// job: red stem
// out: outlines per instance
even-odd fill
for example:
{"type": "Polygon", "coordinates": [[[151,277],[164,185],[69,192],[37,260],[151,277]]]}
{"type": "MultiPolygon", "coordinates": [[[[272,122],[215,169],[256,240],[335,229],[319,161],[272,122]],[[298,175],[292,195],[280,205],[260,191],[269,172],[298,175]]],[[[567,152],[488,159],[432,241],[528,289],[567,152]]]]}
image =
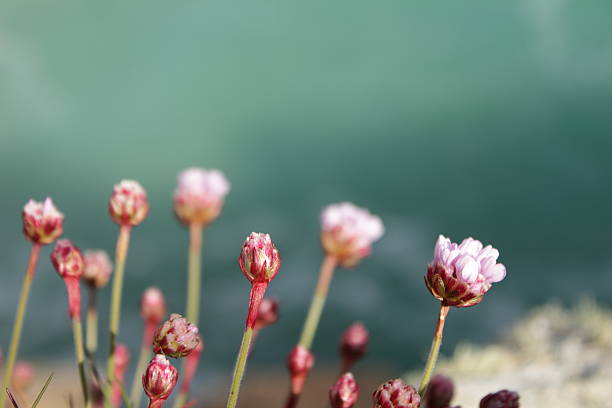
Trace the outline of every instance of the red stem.
{"type": "Polygon", "coordinates": [[[66,276],[64,279],[68,295],[69,312],[71,318],[76,318],[80,321],[81,313],[81,303],[80,288],[79,279],[74,277],[66,276]]]}
{"type": "Polygon", "coordinates": [[[258,315],[260,305],[263,298],[269,282],[253,282],[251,288],[250,293],[249,306],[247,318],[246,323],[246,328],[254,329],[255,325],[258,315]]]}

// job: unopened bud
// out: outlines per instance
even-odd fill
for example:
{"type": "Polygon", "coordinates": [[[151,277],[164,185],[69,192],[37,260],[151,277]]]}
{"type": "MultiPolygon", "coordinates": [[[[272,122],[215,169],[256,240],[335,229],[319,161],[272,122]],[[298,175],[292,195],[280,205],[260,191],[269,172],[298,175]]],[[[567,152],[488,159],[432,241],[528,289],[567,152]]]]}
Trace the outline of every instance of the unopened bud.
{"type": "Polygon", "coordinates": [[[358,386],[352,374],[350,373],[344,373],[330,389],[329,392],[330,403],[333,408],[350,408],[358,401],[358,386]]]}
{"type": "Polygon", "coordinates": [[[419,408],[420,404],[420,397],[416,389],[410,385],[405,384],[401,379],[394,379],[396,380],[391,380],[379,386],[373,394],[373,408],[419,408]]]}
{"type": "Polygon", "coordinates": [[[452,379],[441,374],[438,374],[433,376],[427,388],[425,395],[426,407],[429,408],[448,408],[453,397],[454,393],[454,385],[452,379]]]}
{"type": "Polygon", "coordinates": [[[345,369],[346,371],[351,367],[353,363],[363,357],[367,351],[369,340],[369,335],[365,326],[361,322],[356,322],[349,326],[343,333],[340,344],[340,352],[342,356],[345,369]]]}
{"type": "Polygon", "coordinates": [[[507,390],[502,390],[497,392],[489,394],[482,399],[479,406],[481,408],[519,408],[519,394],[515,392],[507,390]]]}
{"type": "Polygon", "coordinates": [[[141,318],[147,322],[152,323],[156,325],[166,316],[166,306],[164,297],[162,291],[156,287],[148,287],[143,293],[141,299],[141,318]]]}
{"type": "Polygon", "coordinates": [[[159,354],[163,354],[170,357],[178,358],[188,356],[198,345],[200,340],[197,327],[189,322],[185,318],[178,314],[172,314],[169,319],[159,326],[154,335],[153,346],[153,351],[159,354]]]}
{"type": "Polygon", "coordinates": [[[255,329],[259,330],[273,324],[277,322],[279,317],[278,310],[279,303],[278,300],[271,298],[265,298],[261,301],[255,325],[255,329]]]}
{"type": "Polygon", "coordinates": [[[157,354],[150,362],[145,372],[142,377],[143,388],[148,397],[152,400],[166,400],[172,392],[178,380],[178,372],[176,368],[171,365],[169,361],[164,355],[157,354]]]}
{"type": "Polygon", "coordinates": [[[44,203],[38,202],[31,200],[25,205],[22,212],[23,230],[26,237],[34,243],[44,245],[51,243],[63,233],[63,223],[64,215],[55,207],[51,198],[47,197],[44,203]]]}
{"type": "Polygon", "coordinates": [[[305,380],[307,376],[314,364],[314,356],[311,351],[300,345],[296,345],[289,353],[287,359],[287,364],[291,378],[292,392],[295,394],[300,394],[305,380]]]}
{"type": "Polygon", "coordinates": [[[79,280],[83,273],[84,263],[80,250],[70,241],[66,239],[62,239],[57,241],[56,245],[51,254],[51,260],[59,276],[63,279],[67,289],[70,316],[80,318],[80,309],[81,305],[80,288],[79,280]]]}
{"type": "Polygon", "coordinates": [[[89,250],[84,252],[83,256],[85,265],[82,279],[90,286],[94,288],[102,288],[108,283],[113,267],[109,257],[105,250],[89,250]]]}
{"type": "Polygon", "coordinates": [[[239,264],[240,268],[246,277],[253,283],[269,283],[276,275],[280,267],[280,256],[278,251],[268,234],[252,232],[246,239],[241,251],[239,258],[239,264]]]}
{"type": "Polygon", "coordinates": [[[119,184],[115,185],[109,201],[109,213],[115,222],[120,225],[127,226],[135,226],[141,223],[147,217],[149,206],[146,192],[142,186],[137,182],[132,180],[122,180],[119,184]]]}

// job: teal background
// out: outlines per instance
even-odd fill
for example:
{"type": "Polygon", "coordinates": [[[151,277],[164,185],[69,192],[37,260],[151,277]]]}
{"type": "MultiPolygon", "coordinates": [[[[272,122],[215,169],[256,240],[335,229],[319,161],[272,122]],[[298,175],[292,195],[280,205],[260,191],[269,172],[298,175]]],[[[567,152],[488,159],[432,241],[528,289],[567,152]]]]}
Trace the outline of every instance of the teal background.
{"type": "MultiPolygon", "coordinates": [[[[531,0],[501,2],[321,1],[98,2],[9,0],[0,4],[0,344],[7,349],[19,287],[30,247],[21,234],[20,210],[27,199],[52,196],[66,216],[65,235],[83,248],[102,248],[113,252],[117,229],[105,212],[112,185],[124,177],[139,180],[150,194],[151,216],[134,231],[128,260],[121,339],[135,350],[141,336],[137,305],[141,290],[152,284],[164,288],[171,312],[184,309],[187,233],[172,217],[171,198],[177,172],[191,164],[222,169],[233,184],[221,217],[205,232],[202,328],[206,343],[203,374],[226,384],[240,340],[249,287],[235,262],[244,237],[251,231],[269,232],[282,252],[283,265],[269,292],[281,300],[282,320],[259,337],[252,364],[280,367],[288,350],[296,342],[322,257],[318,242],[319,212],[328,203],[349,200],[380,214],[388,230],[369,259],[353,271],[338,271],[314,347],[320,363],[336,364],[337,336],[354,320],[364,321],[373,335],[369,362],[387,364],[397,373],[420,365],[427,353],[437,306],[421,280],[439,232],[458,240],[470,235],[498,247],[509,274],[478,307],[450,312],[443,352],[449,353],[458,341],[489,342],[533,306],[554,298],[571,304],[582,292],[610,305],[611,265],[612,31],[609,18],[612,5],[607,1],[531,0]]],[[[69,358],[72,350],[64,288],[48,260],[49,248],[45,248],[32,292],[21,355],[25,358],[69,358]]],[[[106,312],[109,292],[105,291],[100,306],[106,312]]]]}

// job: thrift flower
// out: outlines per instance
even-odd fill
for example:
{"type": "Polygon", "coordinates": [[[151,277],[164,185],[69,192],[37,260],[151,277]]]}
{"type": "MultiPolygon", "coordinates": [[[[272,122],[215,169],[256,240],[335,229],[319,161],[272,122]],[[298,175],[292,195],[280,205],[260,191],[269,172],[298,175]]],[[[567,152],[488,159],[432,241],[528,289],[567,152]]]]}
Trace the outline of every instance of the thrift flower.
{"type": "Polygon", "coordinates": [[[351,408],[357,402],[359,394],[358,390],[358,386],[352,374],[350,373],[344,373],[329,390],[329,397],[332,408],[351,408]]]}
{"type": "Polygon", "coordinates": [[[63,233],[63,225],[64,215],[55,207],[51,198],[47,197],[43,203],[29,200],[22,210],[23,231],[27,238],[34,243],[44,245],[52,243],[55,240],[63,233]]]}
{"type": "Polygon", "coordinates": [[[420,396],[414,387],[406,384],[400,379],[395,379],[387,382],[378,387],[377,389],[373,394],[373,408],[419,408],[420,404],[420,396]]]}
{"type": "Polygon", "coordinates": [[[150,362],[142,378],[143,387],[147,396],[152,400],[150,405],[159,405],[159,402],[165,401],[171,394],[178,380],[178,372],[176,368],[171,365],[169,361],[164,355],[157,354],[150,362]]]}
{"type": "Polygon", "coordinates": [[[186,224],[194,223],[202,225],[206,225],[216,219],[220,213],[224,202],[224,198],[230,189],[230,185],[222,172],[214,169],[208,170],[201,168],[193,167],[185,170],[178,175],[178,184],[174,194],[174,209],[179,220],[186,224]]]}
{"type": "Polygon", "coordinates": [[[245,276],[253,283],[269,283],[276,275],[280,267],[280,256],[278,251],[268,234],[252,232],[246,239],[241,251],[239,258],[239,266],[245,276]]]}
{"type": "Polygon", "coordinates": [[[84,252],[83,258],[84,258],[85,267],[82,279],[90,286],[97,289],[104,287],[109,281],[113,266],[111,261],[106,251],[100,250],[89,250],[84,252]]]}
{"type": "Polygon", "coordinates": [[[115,185],[109,201],[109,213],[115,222],[120,225],[127,226],[135,226],[139,224],[146,218],[149,209],[149,205],[146,192],[142,186],[137,182],[132,180],[122,180],[119,184],[115,185]]]}
{"type": "Polygon", "coordinates": [[[153,346],[153,351],[158,354],[163,354],[170,357],[178,358],[187,356],[198,346],[200,339],[197,327],[189,322],[179,314],[171,314],[170,318],[158,327],[154,335],[153,346]]]}

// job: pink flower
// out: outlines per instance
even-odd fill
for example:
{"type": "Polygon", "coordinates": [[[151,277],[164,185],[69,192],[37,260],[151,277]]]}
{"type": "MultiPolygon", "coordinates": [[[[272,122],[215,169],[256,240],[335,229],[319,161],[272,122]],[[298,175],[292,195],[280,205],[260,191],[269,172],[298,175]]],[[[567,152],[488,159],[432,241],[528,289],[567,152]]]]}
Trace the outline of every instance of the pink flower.
{"type": "Polygon", "coordinates": [[[278,251],[268,234],[252,232],[245,241],[238,260],[240,268],[245,276],[253,283],[269,283],[276,275],[280,267],[280,256],[278,251]]]}
{"type": "Polygon", "coordinates": [[[34,243],[44,245],[51,243],[63,233],[63,223],[64,215],[55,207],[51,198],[47,197],[43,203],[29,200],[22,210],[23,231],[27,238],[34,243]]]}
{"type": "Polygon", "coordinates": [[[438,299],[448,306],[465,307],[472,306],[479,303],[492,284],[503,280],[506,274],[506,270],[503,264],[496,262],[500,252],[490,245],[484,247],[481,242],[472,238],[467,238],[460,244],[453,243],[441,234],[435,246],[434,258],[428,268],[425,281],[430,292],[438,299]]]}
{"type": "Polygon", "coordinates": [[[185,318],[178,314],[171,314],[170,318],[161,325],[156,331],[154,335],[153,346],[153,352],[176,358],[184,357],[188,355],[198,346],[200,339],[198,328],[189,322],[185,318]]]}
{"type": "Polygon", "coordinates": [[[85,266],[82,278],[84,280],[93,288],[102,288],[108,283],[113,267],[112,263],[106,251],[102,250],[87,250],[83,255],[85,266]]]}
{"type": "Polygon", "coordinates": [[[329,390],[329,397],[332,408],[351,408],[357,402],[359,394],[358,390],[358,386],[352,374],[350,373],[344,373],[329,390]]]}
{"type": "Polygon", "coordinates": [[[343,362],[346,372],[354,362],[364,356],[367,351],[369,340],[369,335],[365,326],[359,322],[354,323],[346,329],[342,336],[340,346],[340,352],[343,358],[343,362]]]}
{"type": "Polygon", "coordinates": [[[22,392],[28,388],[32,385],[35,379],[35,370],[33,366],[29,363],[24,361],[17,361],[14,367],[12,381],[13,387],[18,390],[22,392]]]}
{"type": "Polygon", "coordinates": [[[157,325],[166,315],[166,306],[164,297],[162,291],[156,287],[148,287],[143,293],[141,299],[141,316],[144,321],[150,323],[157,325]]]}
{"type": "Polygon", "coordinates": [[[371,253],[371,244],[381,238],[384,232],[384,226],[379,217],[371,214],[367,209],[360,208],[349,202],[328,205],[321,213],[321,223],[322,229],[321,236],[322,246],[327,253],[336,257],[341,265],[345,267],[353,267],[371,253]]]}
{"type": "Polygon", "coordinates": [[[311,351],[300,345],[296,345],[290,352],[287,357],[287,365],[290,373],[292,393],[299,395],[300,394],[307,376],[314,364],[314,356],[311,351]]]}
{"type": "Polygon", "coordinates": [[[279,317],[278,312],[279,303],[278,300],[270,298],[264,298],[261,302],[259,308],[257,318],[255,324],[255,329],[259,330],[273,324],[277,322],[279,317]]]}
{"type": "Polygon", "coordinates": [[[193,167],[185,170],[178,175],[178,184],[174,194],[174,209],[177,216],[184,224],[195,223],[203,225],[208,224],[218,217],[224,202],[224,198],[230,189],[230,185],[222,172],[215,169],[208,170],[201,168],[193,167]]]}
{"type": "Polygon", "coordinates": [[[404,383],[401,379],[395,379],[387,382],[378,387],[376,391],[373,394],[373,408],[419,408],[421,399],[416,389],[413,387],[404,383]]]}
{"type": "Polygon", "coordinates": [[[147,216],[149,208],[146,191],[138,182],[131,180],[122,180],[119,184],[115,185],[109,201],[109,213],[115,222],[120,225],[127,226],[134,226],[140,224],[147,216]]]}
{"type": "Polygon", "coordinates": [[[178,380],[178,372],[176,368],[172,366],[167,358],[163,355],[157,354],[150,362],[142,378],[143,387],[145,392],[152,401],[165,400],[170,396],[178,380]]]}

